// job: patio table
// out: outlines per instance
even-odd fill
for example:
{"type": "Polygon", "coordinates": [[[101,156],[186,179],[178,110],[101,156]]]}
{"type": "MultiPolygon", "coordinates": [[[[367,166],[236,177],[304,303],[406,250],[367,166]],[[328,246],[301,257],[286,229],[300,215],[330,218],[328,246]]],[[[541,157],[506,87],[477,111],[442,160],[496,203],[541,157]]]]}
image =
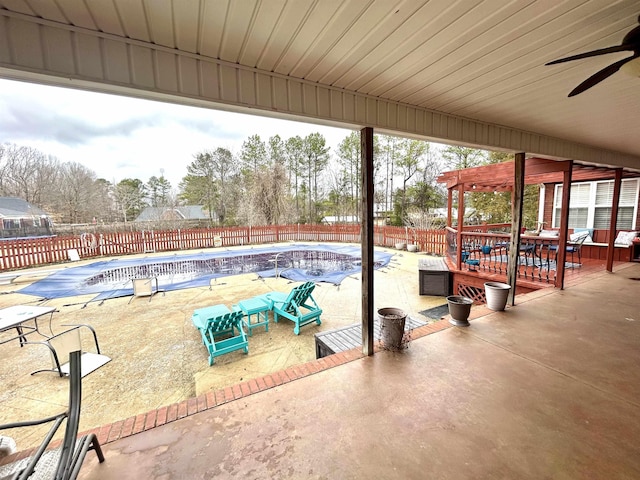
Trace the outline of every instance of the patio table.
{"type": "Polygon", "coordinates": [[[238,303],[238,307],[242,310],[246,317],[247,318],[243,322],[247,328],[249,336],[252,336],[252,330],[257,327],[264,325],[267,332],[268,332],[268,322],[269,324],[268,312],[271,306],[269,301],[260,297],[256,297],[244,300],[243,300],[238,303]],[[252,323],[252,315],[254,320],[252,323]]]}
{"type": "Polygon", "coordinates": [[[18,338],[21,348],[26,342],[26,335],[33,333],[37,333],[45,337],[49,336],[39,331],[38,320],[39,317],[49,314],[49,328],[51,331],[51,321],[53,313],[56,309],[53,307],[38,306],[18,305],[0,309],[0,333],[16,328],[17,335],[0,340],[0,344],[6,343],[18,338]],[[27,325],[29,321],[33,321],[33,325],[27,325]]]}

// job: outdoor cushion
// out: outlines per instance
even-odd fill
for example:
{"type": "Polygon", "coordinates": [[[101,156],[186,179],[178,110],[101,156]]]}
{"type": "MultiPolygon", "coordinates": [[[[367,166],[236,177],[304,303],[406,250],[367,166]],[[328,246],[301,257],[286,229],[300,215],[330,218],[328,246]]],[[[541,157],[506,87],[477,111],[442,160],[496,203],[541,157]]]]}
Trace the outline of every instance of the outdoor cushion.
{"type": "Polygon", "coordinates": [[[622,232],[619,232],[616,238],[614,243],[617,244],[622,245],[626,245],[628,246],[632,244],[634,239],[638,234],[640,232],[634,231],[629,231],[631,232],[624,231],[620,231],[622,232]]]}
{"type": "Polygon", "coordinates": [[[585,230],[581,231],[579,231],[572,233],[569,237],[571,242],[582,242],[580,241],[592,243],[592,241],[590,236],[589,231],[585,230]]]}

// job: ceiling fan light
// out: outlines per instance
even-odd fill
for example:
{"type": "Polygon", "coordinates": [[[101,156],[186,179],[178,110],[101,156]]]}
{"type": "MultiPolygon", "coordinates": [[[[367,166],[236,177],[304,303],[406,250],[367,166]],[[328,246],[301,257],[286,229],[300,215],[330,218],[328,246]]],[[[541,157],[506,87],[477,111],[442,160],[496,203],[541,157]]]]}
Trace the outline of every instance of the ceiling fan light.
{"type": "Polygon", "coordinates": [[[635,77],[640,77],[640,57],[628,62],[619,69],[626,74],[635,77]]]}

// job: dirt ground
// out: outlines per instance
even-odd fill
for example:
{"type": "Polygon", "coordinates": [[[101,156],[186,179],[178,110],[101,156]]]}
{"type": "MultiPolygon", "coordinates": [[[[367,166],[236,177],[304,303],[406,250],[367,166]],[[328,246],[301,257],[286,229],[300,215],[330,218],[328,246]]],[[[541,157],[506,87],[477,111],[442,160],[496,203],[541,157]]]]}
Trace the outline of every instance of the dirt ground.
{"type": "MultiPolygon", "coordinates": [[[[255,273],[221,278],[210,287],[192,288],[153,295],[152,299],[127,297],[110,299],[104,302],[89,302],[94,296],[71,297],[41,302],[35,297],[17,292],[37,278],[24,276],[11,285],[0,285],[0,308],[16,305],[46,305],[56,307],[51,326],[54,334],[64,330],[63,324],[89,323],[96,329],[102,352],[113,360],[84,378],[81,431],[121,420],[213,390],[265,375],[315,358],[314,333],[361,322],[361,276],[356,275],[346,278],[339,287],[320,282],[312,294],[323,311],[322,324],[303,327],[300,335],[293,334],[293,324],[285,319],[276,324],[271,317],[269,332],[257,327],[249,339],[249,354],[234,352],[217,358],[213,366],[208,366],[208,355],[198,332],[191,323],[191,315],[195,309],[218,304],[232,305],[243,299],[273,291],[288,292],[297,284],[282,278],[259,279],[255,273]]],[[[63,411],[68,401],[68,380],[49,371],[30,376],[31,371],[51,366],[47,348],[39,345],[27,345],[21,348],[17,340],[0,345],[0,423],[39,418],[63,411]]],[[[419,312],[446,303],[443,297],[420,296],[418,289],[418,261],[425,255],[386,249],[380,249],[394,254],[388,267],[375,271],[375,308],[400,307],[415,319],[426,320],[419,312]]],[[[2,432],[16,439],[19,451],[37,445],[47,428],[32,427],[2,432]]],[[[50,267],[66,268],[96,261],[95,259],[50,267]]],[[[87,335],[83,337],[86,351],[95,351],[87,335]]],[[[49,324],[42,317],[41,330],[48,334],[49,324]]]]}

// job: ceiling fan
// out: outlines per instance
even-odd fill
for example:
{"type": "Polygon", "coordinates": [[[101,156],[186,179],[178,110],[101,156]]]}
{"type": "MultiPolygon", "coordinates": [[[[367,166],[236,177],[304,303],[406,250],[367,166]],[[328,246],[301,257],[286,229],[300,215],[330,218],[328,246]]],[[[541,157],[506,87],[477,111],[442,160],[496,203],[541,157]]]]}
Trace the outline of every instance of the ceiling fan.
{"type": "MultiPolygon", "coordinates": [[[[592,87],[617,72],[624,65],[640,57],[640,26],[636,26],[625,35],[620,45],[613,46],[555,60],[545,64],[550,65],[611,53],[625,51],[632,51],[633,55],[609,65],[588,78],[570,92],[568,98],[577,95],[592,87]]],[[[640,24],[640,15],[637,20],[640,24]]]]}

